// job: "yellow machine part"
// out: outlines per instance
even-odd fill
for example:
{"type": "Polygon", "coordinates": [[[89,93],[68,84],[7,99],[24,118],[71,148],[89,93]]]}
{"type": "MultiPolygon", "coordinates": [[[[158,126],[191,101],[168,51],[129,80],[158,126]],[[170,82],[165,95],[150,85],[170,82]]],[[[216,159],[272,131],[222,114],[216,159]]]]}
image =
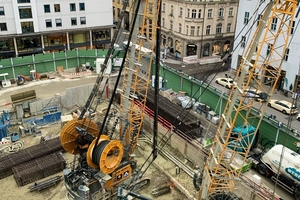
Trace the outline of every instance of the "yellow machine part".
{"type": "Polygon", "coordinates": [[[109,180],[105,182],[104,187],[107,190],[112,190],[113,188],[113,186],[117,185],[117,184],[122,182],[128,178],[132,176],[132,169],[130,164],[128,164],[112,173],[112,178],[109,180]]]}
{"type": "Polygon", "coordinates": [[[101,135],[97,145],[95,148],[96,139],[89,145],[87,155],[87,162],[89,166],[93,168],[97,168],[99,167],[101,172],[107,174],[114,172],[116,168],[120,165],[124,153],[124,149],[122,144],[120,140],[110,140],[108,136],[104,135],[101,135]]]}
{"type": "Polygon", "coordinates": [[[64,125],[61,131],[60,136],[60,141],[64,149],[68,152],[72,154],[79,154],[81,149],[85,149],[88,148],[88,144],[83,146],[77,143],[81,136],[80,135],[76,129],[76,127],[80,127],[84,129],[87,127],[87,132],[95,137],[99,134],[99,129],[96,123],[87,118],[79,120],[77,118],[70,121],[64,125]]]}

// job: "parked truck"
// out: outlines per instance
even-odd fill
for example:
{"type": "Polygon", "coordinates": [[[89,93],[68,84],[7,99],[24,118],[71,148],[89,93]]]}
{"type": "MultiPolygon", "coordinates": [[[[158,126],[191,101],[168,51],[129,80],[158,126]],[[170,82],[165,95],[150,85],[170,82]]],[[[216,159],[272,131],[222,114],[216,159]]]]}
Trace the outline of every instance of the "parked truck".
{"type": "Polygon", "coordinates": [[[253,166],[260,174],[264,176],[269,177],[275,182],[277,180],[277,184],[282,187],[294,196],[295,200],[300,200],[300,155],[288,148],[281,145],[276,145],[266,152],[258,155],[257,154],[251,157],[253,160],[253,166]],[[277,179],[278,175],[278,181],[277,179]]]}

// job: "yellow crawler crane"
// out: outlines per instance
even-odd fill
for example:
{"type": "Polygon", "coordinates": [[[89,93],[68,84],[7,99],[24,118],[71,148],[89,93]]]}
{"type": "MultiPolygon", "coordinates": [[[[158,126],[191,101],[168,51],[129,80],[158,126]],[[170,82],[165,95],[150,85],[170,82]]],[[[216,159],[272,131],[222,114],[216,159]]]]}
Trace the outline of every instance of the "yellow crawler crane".
{"type": "Polygon", "coordinates": [[[254,86],[256,92],[261,91],[269,95],[266,100],[272,95],[281,73],[281,68],[284,56],[289,42],[289,38],[296,10],[297,0],[271,0],[268,4],[260,20],[252,39],[250,40],[239,67],[237,71],[236,79],[237,81],[236,88],[232,88],[218,128],[203,172],[202,183],[198,197],[198,199],[237,199],[233,192],[235,188],[234,180],[238,179],[242,170],[237,166],[243,166],[250,151],[251,146],[264,115],[267,104],[263,104],[247,97],[246,90],[254,86]],[[239,126],[246,127],[253,127],[254,120],[257,128],[254,132],[245,136],[240,133],[234,137],[232,135],[233,130],[239,126]],[[275,17],[279,22],[276,30],[271,30],[271,23],[275,17]],[[257,114],[250,113],[255,104],[259,106],[257,114]],[[270,84],[271,87],[267,92],[263,84],[270,84]],[[267,56],[262,50],[264,49],[270,50],[267,56]],[[245,103],[246,98],[250,100],[245,103]]]}

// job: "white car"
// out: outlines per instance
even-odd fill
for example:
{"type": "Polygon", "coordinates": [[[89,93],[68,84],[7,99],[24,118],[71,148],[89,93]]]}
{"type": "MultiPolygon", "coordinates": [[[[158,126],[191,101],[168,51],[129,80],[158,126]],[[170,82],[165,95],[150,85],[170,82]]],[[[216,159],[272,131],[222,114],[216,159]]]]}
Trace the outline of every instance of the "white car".
{"type": "Polygon", "coordinates": [[[268,106],[276,109],[280,111],[285,114],[294,114],[298,113],[298,110],[296,106],[289,102],[285,100],[280,100],[270,99],[269,104],[268,102],[268,106]]]}
{"type": "Polygon", "coordinates": [[[232,78],[217,78],[215,82],[218,84],[219,84],[229,89],[230,88],[233,86],[234,88],[235,86],[235,84],[232,78]]]}
{"type": "Polygon", "coordinates": [[[300,120],[300,113],[299,113],[296,118],[299,122],[300,120]]]}

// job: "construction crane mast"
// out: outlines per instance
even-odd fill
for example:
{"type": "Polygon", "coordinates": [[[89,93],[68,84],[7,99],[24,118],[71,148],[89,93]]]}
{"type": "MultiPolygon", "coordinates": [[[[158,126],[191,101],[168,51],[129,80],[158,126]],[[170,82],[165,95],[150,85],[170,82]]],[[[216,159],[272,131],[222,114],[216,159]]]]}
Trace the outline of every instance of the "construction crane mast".
{"type": "Polygon", "coordinates": [[[158,27],[158,23],[160,0],[148,0],[134,1],[132,8],[132,21],[130,25],[131,29],[129,35],[126,51],[127,55],[123,62],[115,84],[112,96],[103,121],[99,123],[92,120],[89,114],[86,118],[84,114],[92,109],[91,107],[95,100],[100,98],[95,96],[99,95],[99,89],[105,75],[104,72],[109,59],[111,59],[114,45],[117,37],[121,32],[120,25],[128,5],[128,0],[124,0],[119,21],[107,55],[91,94],[86,103],[79,118],[73,120],[67,123],[61,130],[61,141],[62,145],[67,152],[78,156],[79,165],[70,170],[64,170],[65,176],[66,187],[72,196],[78,196],[78,190],[84,186],[90,190],[89,199],[95,199],[107,197],[99,191],[112,191],[117,186],[132,177],[137,168],[137,164],[134,155],[134,151],[137,144],[137,139],[141,131],[144,119],[144,113],[148,89],[150,82],[152,62],[154,55],[156,42],[157,38],[156,31],[158,27]],[[117,112],[110,110],[115,93],[120,93],[120,108],[117,112]],[[115,131],[118,126],[119,131],[115,131]],[[121,84],[121,76],[123,80],[121,84]],[[100,124],[101,128],[96,124],[100,124]]]}
{"type": "Polygon", "coordinates": [[[258,102],[246,95],[246,90],[251,88],[258,92],[261,91],[267,93],[266,102],[272,95],[276,85],[280,77],[282,65],[288,44],[298,1],[296,0],[270,0],[264,11],[252,38],[249,41],[245,52],[238,68],[235,80],[237,81],[236,87],[231,89],[225,108],[221,117],[221,121],[216,133],[212,147],[204,168],[202,179],[202,183],[199,194],[198,199],[236,199],[232,192],[235,188],[235,181],[240,175],[241,171],[239,167],[244,165],[265,112],[267,103],[258,102]],[[255,131],[247,135],[240,133],[236,136],[232,135],[234,129],[239,126],[246,128],[251,127],[256,127],[255,131]],[[252,109],[256,105],[257,113],[252,109]],[[274,21],[278,22],[274,28],[274,21]],[[270,85],[270,87],[265,87],[265,85],[270,85]],[[265,50],[268,49],[267,55],[265,50]]]}

